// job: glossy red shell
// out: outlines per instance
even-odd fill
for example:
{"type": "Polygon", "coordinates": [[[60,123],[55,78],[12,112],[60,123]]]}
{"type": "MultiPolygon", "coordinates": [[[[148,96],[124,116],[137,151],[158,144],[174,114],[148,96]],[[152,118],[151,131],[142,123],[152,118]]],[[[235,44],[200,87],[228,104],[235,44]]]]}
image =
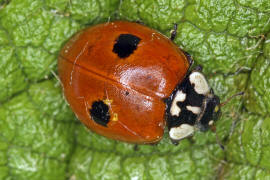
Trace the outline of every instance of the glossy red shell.
{"type": "Polygon", "coordinates": [[[117,21],[93,26],[81,31],[69,40],[61,50],[58,62],[59,77],[62,83],[65,96],[72,109],[80,121],[85,124],[88,128],[97,133],[110,138],[133,143],[154,143],[158,141],[162,138],[164,130],[166,124],[164,119],[166,106],[162,99],[170,96],[175,87],[184,77],[189,67],[188,59],[184,54],[171,40],[154,30],[140,24],[121,21],[117,21]],[[136,49],[131,55],[126,58],[120,58],[117,54],[112,51],[114,45],[117,38],[121,34],[133,34],[141,39],[136,49]],[[107,127],[98,124],[92,120],[89,111],[93,102],[98,100],[102,100],[108,104],[111,117],[107,127]]]}

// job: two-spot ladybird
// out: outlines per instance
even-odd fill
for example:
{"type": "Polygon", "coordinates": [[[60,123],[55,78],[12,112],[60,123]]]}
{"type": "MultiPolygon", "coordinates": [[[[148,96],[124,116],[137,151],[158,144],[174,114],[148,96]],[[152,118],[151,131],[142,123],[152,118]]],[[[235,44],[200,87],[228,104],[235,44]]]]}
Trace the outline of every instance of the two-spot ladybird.
{"type": "MultiPolygon", "coordinates": [[[[69,40],[60,53],[58,64],[59,76],[62,83],[65,96],[72,109],[78,118],[82,122],[90,129],[97,133],[110,138],[133,143],[153,143],[158,142],[162,137],[166,123],[169,129],[169,136],[173,142],[177,142],[182,139],[193,135],[194,131],[197,129],[204,131],[213,125],[219,114],[219,98],[213,93],[199,67],[192,70],[189,69],[192,61],[189,55],[186,54],[168,38],[156,31],[140,24],[136,23],[117,21],[93,26],[81,31],[69,40]]],[[[176,35],[174,31],[172,38],[176,35]]]]}

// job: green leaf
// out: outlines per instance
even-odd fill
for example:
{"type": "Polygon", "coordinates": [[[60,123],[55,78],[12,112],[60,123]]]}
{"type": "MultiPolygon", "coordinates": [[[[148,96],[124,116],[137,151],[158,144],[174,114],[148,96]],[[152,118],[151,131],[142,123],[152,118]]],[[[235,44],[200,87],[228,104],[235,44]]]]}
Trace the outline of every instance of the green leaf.
{"type": "Polygon", "coordinates": [[[269,32],[264,43],[264,49],[263,47],[264,52],[264,56],[268,59],[270,59],[270,34],[269,32]]]}
{"type": "MultiPolygon", "coordinates": [[[[0,90],[0,102],[2,102],[8,99],[13,95],[25,89],[27,85],[26,78],[18,62],[18,58],[16,57],[14,48],[10,45],[6,44],[1,46],[0,53],[1,60],[0,63],[0,72],[1,70],[0,79],[0,85],[1,83],[0,90]]],[[[3,42],[6,37],[4,35],[3,37],[3,42]]]]}
{"type": "Polygon", "coordinates": [[[270,101],[269,103],[270,95],[270,89],[268,88],[270,85],[270,68],[269,70],[270,64],[270,59],[265,58],[264,56],[260,56],[257,61],[250,76],[250,82],[248,86],[248,94],[249,98],[247,102],[246,103],[249,111],[259,113],[263,115],[269,114],[270,110],[270,101]]]}
{"type": "Polygon", "coordinates": [[[121,179],[125,180],[134,179],[150,180],[167,179],[270,179],[270,174],[270,89],[270,0],[162,0],[158,1],[150,0],[46,0],[42,1],[34,0],[0,0],[0,180],[41,179],[55,180],[68,179],[121,179]],[[193,138],[183,140],[177,147],[169,141],[167,129],[159,145],[134,145],[107,139],[91,132],[78,121],[70,109],[62,94],[61,85],[57,77],[57,59],[59,51],[65,42],[79,30],[93,24],[116,20],[139,21],[169,36],[174,24],[178,24],[177,36],[174,42],[192,56],[196,64],[202,64],[205,72],[213,89],[223,102],[237,92],[244,91],[245,95],[232,100],[222,108],[222,116],[217,123],[217,134],[221,142],[225,147],[224,152],[216,142],[216,137],[214,133],[209,131],[205,133],[197,132],[193,138]]]}

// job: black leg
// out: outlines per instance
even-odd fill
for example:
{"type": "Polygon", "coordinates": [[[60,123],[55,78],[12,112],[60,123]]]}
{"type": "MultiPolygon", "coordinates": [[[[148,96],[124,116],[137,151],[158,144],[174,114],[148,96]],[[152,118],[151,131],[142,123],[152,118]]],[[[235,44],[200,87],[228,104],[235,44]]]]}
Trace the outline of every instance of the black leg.
{"type": "Polygon", "coordinates": [[[174,141],[176,140],[171,139],[171,143],[176,146],[179,144],[179,141],[174,141]]]}
{"type": "Polygon", "coordinates": [[[191,68],[191,66],[192,66],[194,62],[190,54],[182,50],[186,56],[189,62],[191,68]]]}
{"type": "Polygon", "coordinates": [[[135,144],[133,148],[135,150],[133,151],[138,151],[139,149],[139,148],[138,144],[135,144]]]}
{"type": "Polygon", "coordinates": [[[135,20],[137,21],[132,21],[134,22],[142,25],[146,25],[140,20],[135,20]]]}
{"type": "Polygon", "coordinates": [[[197,66],[192,70],[197,71],[201,72],[203,68],[202,65],[199,65],[197,66]]]}
{"type": "Polygon", "coordinates": [[[174,25],[174,29],[171,31],[171,35],[170,39],[173,41],[175,39],[177,32],[178,24],[175,23],[174,25]]]}

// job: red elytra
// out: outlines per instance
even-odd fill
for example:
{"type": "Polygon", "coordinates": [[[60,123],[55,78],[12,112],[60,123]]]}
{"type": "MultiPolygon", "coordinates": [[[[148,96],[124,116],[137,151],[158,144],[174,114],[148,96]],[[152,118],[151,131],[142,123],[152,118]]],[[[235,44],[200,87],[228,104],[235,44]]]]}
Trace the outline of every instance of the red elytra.
{"type": "Polygon", "coordinates": [[[177,84],[182,81],[190,66],[188,59],[182,51],[168,38],[156,31],[140,24],[123,21],[116,21],[92,26],[81,31],[71,38],[65,45],[61,51],[58,62],[58,70],[60,79],[62,83],[65,96],[72,109],[80,121],[93,131],[109,138],[137,144],[158,142],[162,138],[166,123],[165,120],[165,111],[166,105],[163,100],[170,96],[177,84]]]}

